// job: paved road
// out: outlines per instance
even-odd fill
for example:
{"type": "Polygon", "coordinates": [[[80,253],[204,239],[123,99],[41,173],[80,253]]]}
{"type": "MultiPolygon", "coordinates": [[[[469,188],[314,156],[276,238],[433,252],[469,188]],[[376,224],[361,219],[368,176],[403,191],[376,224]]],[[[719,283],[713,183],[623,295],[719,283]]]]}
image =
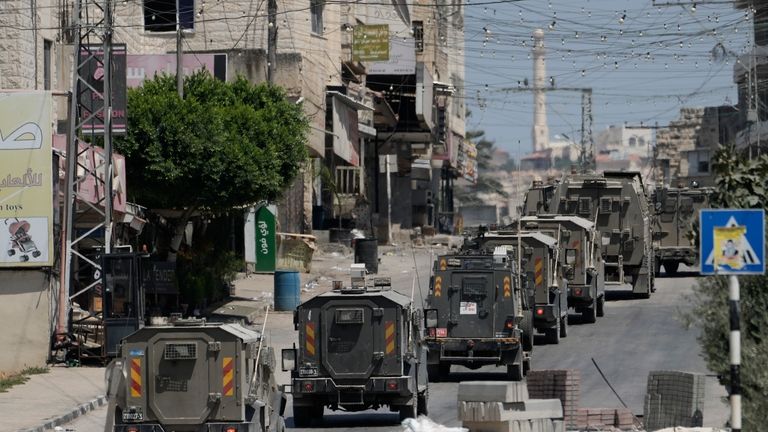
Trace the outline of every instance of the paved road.
{"type": "MultiPolygon", "coordinates": [[[[681,313],[689,309],[689,302],[685,297],[691,294],[696,279],[690,276],[675,278],[659,278],[657,282],[658,290],[649,300],[635,300],[621,292],[610,292],[605,317],[598,319],[597,325],[580,325],[577,315],[572,315],[569,336],[558,345],[546,345],[537,337],[533,363],[534,369],[563,368],[574,368],[581,371],[582,379],[581,407],[619,407],[621,403],[598,373],[592,361],[593,357],[620,397],[636,414],[642,415],[647,373],[652,370],[681,370],[707,373],[696,341],[697,331],[684,329],[680,321],[681,313]]],[[[444,425],[458,426],[455,409],[458,380],[503,379],[501,368],[485,368],[475,372],[454,366],[451,382],[431,384],[429,407],[432,419],[444,425]]],[[[397,414],[386,411],[367,411],[359,413],[326,412],[322,431],[351,431],[365,426],[366,430],[383,431],[400,430],[397,414]]],[[[409,249],[383,258],[381,268],[389,270],[395,287],[409,296],[414,273],[414,261],[409,249]]],[[[727,418],[727,408],[718,400],[725,394],[712,377],[708,382],[707,393],[708,403],[705,407],[705,426],[721,426],[727,418]]],[[[292,327],[290,314],[276,314],[270,319],[272,342],[278,352],[283,346],[289,346],[296,337],[292,327]]],[[[72,423],[69,427],[78,432],[95,432],[101,430],[105,413],[103,408],[72,423]]],[[[429,276],[429,252],[417,249],[416,259],[424,296],[429,276]]],[[[293,426],[290,402],[286,418],[289,429],[293,426]]],[[[282,372],[278,377],[279,382],[288,383],[288,375],[282,372]]],[[[416,287],[417,300],[420,290],[416,287]]],[[[311,429],[292,429],[298,431],[311,429]]]]}

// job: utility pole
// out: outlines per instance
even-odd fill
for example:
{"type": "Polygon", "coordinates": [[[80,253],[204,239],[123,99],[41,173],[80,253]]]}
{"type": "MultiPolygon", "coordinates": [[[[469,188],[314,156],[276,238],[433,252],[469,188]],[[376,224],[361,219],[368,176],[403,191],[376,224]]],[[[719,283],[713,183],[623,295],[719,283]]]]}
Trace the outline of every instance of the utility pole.
{"type": "Polygon", "coordinates": [[[277,0],[268,0],[268,35],[267,58],[267,81],[270,83],[274,83],[276,67],[277,35],[277,0]]]}
{"type": "Polygon", "coordinates": [[[176,0],[176,75],[177,91],[180,98],[183,99],[184,95],[183,90],[183,66],[182,62],[183,56],[183,51],[182,40],[183,36],[180,18],[181,17],[179,0],[176,0]]]}
{"type": "Polygon", "coordinates": [[[740,322],[740,287],[737,275],[729,275],[729,315],[730,333],[729,331],[730,371],[731,389],[729,397],[730,401],[731,413],[730,425],[732,432],[741,432],[742,424],[741,390],[740,375],[741,349],[740,322]]]}

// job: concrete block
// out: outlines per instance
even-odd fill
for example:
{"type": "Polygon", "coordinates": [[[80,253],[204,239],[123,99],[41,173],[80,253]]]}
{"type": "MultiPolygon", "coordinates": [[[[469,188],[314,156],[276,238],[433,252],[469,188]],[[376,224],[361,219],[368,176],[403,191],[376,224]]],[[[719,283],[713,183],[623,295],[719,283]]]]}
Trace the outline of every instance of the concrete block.
{"type": "Polygon", "coordinates": [[[460,382],[458,392],[458,401],[486,402],[521,402],[529,400],[527,385],[523,382],[504,382],[482,381],[472,381],[468,382],[460,382]]]}

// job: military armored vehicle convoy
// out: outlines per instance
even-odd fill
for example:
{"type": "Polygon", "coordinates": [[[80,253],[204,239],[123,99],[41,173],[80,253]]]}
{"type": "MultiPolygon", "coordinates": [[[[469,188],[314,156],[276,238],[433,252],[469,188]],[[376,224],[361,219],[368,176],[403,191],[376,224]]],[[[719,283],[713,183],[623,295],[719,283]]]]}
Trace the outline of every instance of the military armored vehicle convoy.
{"type": "Polygon", "coordinates": [[[662,265],[667,275],[675,275],[681,263],[692,267],[698,265],[698,239],[696,238],[699,210],[709,207],[710,196],[713,192],[713,188],[684,187],[686,188],[657,188],[652,195],[653,211],[653,234],[655,258],[655,270],[658,275],[662,265]]]}
{"type": "Polygon", "coordinates": [[[265,345],[260,332],[240,324],[228,323],[211,324],[202,319],[176,320],[169,325],[144,327],[123,339],[119,357],[110,364],[107,372],[109,405],[108,424],[113,424],[113,432],[202,431],[261,431],[280,432],[284,431],[283,411],[285,407],[285,398],[279,390],[274,377],[275,360],[273,350],[265,345]]]}
{"type": "MultiPolygon", "coordinates": [[[[492,254],[455,254],[439,256],[436,260],[428,300],[428,306],[425,311],[428,372],[431,381],[438,381],[446,378],[452,365],[460,365],[474,370],[486,365],[507,366],[507,375],[510,380],[521,381],[530,366],[530,352],[523,348],[523,325],[525,310],[517,270],[505,247],[500,247],[492,254]]],[[[527,319],[530,334],[530,314],[527,319]]]]}
{"type": "Polygon", "coordinates": [[[410,298],[391,289],[389,278],[366,278],[364,264],[353,264],[351,285],[345,286],[338,281],[334,284],[334,290],[317,296],[299,305],[296,311],[294,321],[299,334],[299,342],[296,347],[282,351],[283,369],[290,370],[294,420],[296,426],[303,427],[322,419],[324,409],[354,411],[387,407],[404,419],[427,413],[427,352],[422,348],[423,322],[422,310],[415,310],[410,298]]]}
{"type": "MultiPolygon", "coordinates": [[[[555,186],[551,201],[547,206],[553,214],[578,216],[593,222],[599,234],[598,238],[605,270],[605,285],[629,284],[634,294],[643,298],[649,297],[654,290],[654,258],[651,231],[652,217],[640,172],[621,172],[587,173],[566,175],[555,186]]],[[[525,208],[536,208],[541,207],[534,202],[540,199],[535,187],[526,198],[525,208]]]]}

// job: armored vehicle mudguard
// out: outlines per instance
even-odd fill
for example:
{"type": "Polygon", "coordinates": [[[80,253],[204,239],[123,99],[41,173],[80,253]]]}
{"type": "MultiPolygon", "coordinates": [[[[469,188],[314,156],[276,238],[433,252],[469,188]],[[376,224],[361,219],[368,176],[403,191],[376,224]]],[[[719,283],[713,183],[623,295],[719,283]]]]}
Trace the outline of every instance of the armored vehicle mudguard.
{"type": "Polygon", "coordinates": [[[366,281],[362,273],[352,278],[352,287],[341,287],[315,297],[299,305],[295,314],[295,323],[300,336],[297,348],[283,350],[283,369],[291,371],[294,423],[301,428],[322,419],[324,409],[356,411],[387,406],[393,411],[399,411],[401,420],[427,413],[427,386],[426,353],[421,344],[421,311],[413,309],[410,298],[390,289],[388,277],[366,281]]]}
{"type": "Polygon", "coordinates": [[[500,252],[492,255],[462,254],[439,256],[435,262],[428,300],[429,308],[425,310],[427,332],[425,338],[428,349],[427,361],[430,379],[436,381],[446,377],[450,371],[451,365],[460,365],[473,369],[488,365],[502,365],[507,367],[508,378],[520,381],[530,366],[530,353],[523,353],[521,323],[523,319],[522,298],[518,276],[505,248],[500,252]]]}
{"type": "Polygon", "coordinates": [[[582,322],[594,323],[597,317],[604,315],[605,297],[604,274],[605,270],[599,245],[597,232],[593,223],[588,220],[575,216],[547,215],[540,215],[531,217],[523,217],[520,222],[527,229],[558,236],[559,255],[562,268],[562,275],[567,281],[567,290],[568,306],[581,314],[582,322]]]}
{"type": "Polygon", "coordinates": [[[521,250],[520,263],[522,270],[521,278],[524,292],[528,293],[528,304],[523,307],[524,319],[521,324],[524,350],[531,351],[533,344],[533,330],[545,334],[549,343],[558,344],[561,337],[567,337],[568,319],[567,284],[561,276],[559,248],[557,238],[560,234],[556,232],[520,231],[519,236],[515,230],[500,230],[486,233],[474,240],[480,251],[487,252],[492,251],[501,246],[507,248],[512,262],[516,262],[518,242],[521,250]],[[533,327],[528,329],[525,322],[530,319],[533,327]]]}
{"type": "Polygon", "coordinates": [[[652,198],[654,213],[653,228],[655,260],[655,272],[659,274],[662,264],[667,275],[675,275],[681,263],[690,266],[698,266],[698,238],[697,240],[699,210],[709,207],[710,198],[715,189],[711,188],[691,188],[661,188],[654,191],[652,198]]]}
{"type": "Polygon", "coordinates": [[[202,320],[180,320],[171,325],[145,327],[124,338],[120,350],[120,355],[109,367],[107,372],[109,405],[108,424],[114,422],[113,432],[155,432],[184,431],[247,432],[268,431],[281,432],[285,429],[282,415],[285,405],[285,400],[274,379],[275,360],[273,350],[263,344],[261,333],[239,324],[209,324],[202,320]]]}
{"type": "Polygon", "coordinates": [[[557,186],[552,200],[552,207],[556,207],[556,214],[577,216],[593,221],[599,233],[599,241],[605,269],[605,285],[614,285],[631,284],[633,294],[647,299],[655,289],[654,276],[651,218],[646,194],[640,173],[636,172],[606,172],[602,174],[591,173],[566,175],[557,186]]]}

